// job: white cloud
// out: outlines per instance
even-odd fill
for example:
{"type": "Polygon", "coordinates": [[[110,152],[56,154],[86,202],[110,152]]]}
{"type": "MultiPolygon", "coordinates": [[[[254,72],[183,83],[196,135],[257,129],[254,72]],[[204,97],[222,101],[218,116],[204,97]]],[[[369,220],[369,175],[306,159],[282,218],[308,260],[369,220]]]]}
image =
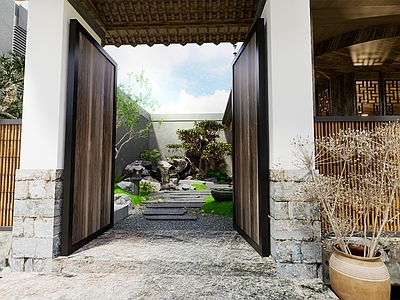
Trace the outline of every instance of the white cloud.
{"type": "Polygon", "coordinates": [[[119,69],[118,78],[119,83],[128,84],[128,73],[138,74],[145,69],[145,75],[152,89],[153,98],[159,101],[164,110],[173,113],[193,112],[201,110],[203,112],[223,112],[226,104],[228,92],[231,88],[231,63],[233,59],[233,48],[231,44],[221,44],[217,46],[210,44],[199,46],[195,44],[189,44],[185,46],[177,45],[171,45],[167,47],[163,45],[155,45],[151,47],[142,45],[137,47],[125,46],[118,48],[111,46],[105,47],[106,51],[117,61],[119,69]]]}
{"type": "Polygon", "coordinates": [[[224,113],[228,99],[229,95],[229,91],[223,90],[217,90],[214,94],[210,95],[204,95],[197,97],[187,93],[185,90],[181,90],[179,94],[179,98],[178,102],[164,106],[158,109],[156,113],[224,113]]]}

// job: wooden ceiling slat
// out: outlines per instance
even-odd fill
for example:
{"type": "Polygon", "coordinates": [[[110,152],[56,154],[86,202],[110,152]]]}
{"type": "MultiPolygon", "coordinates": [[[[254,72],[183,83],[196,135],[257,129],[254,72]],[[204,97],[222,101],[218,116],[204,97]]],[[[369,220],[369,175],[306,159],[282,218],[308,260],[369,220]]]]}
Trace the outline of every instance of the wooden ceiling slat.
{"type": "Polygon", "coordinates": [[[238,38],[243,36],[242,32],[248,32],[255,16],[259,0],[68,0],[81,2],[95,21],[105,33],[103,44],[129,44],[133,45],[142,44],[151,44],[159,43],[164,44],[179,43],[183,44],[195,42],[199,44],[210,42],[218,43],[223,42],[236,42],[238,38]],[[234,34],[226,34],[230,30],[235,30],[234,34]],[[176,30],[184,27],[185,30],[176,30]]]}

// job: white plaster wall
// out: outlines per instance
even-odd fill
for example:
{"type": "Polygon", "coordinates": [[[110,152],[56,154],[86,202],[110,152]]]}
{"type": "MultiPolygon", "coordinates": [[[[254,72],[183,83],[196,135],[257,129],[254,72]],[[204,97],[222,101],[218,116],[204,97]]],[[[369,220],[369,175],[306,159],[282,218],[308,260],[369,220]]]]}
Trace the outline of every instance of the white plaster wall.
{"type": "Polygon", "coordinates": [[[311,32],[309,0],[267,0],[262,15],[266,23],[268,75],[269,119],[270,149],[270,163],[271,169],[281,168],[288,169],[297,169],[293,164],[295,159],[293,155],[294,149],[291,145],[291,140],[297,136],[308,137],[313,137],[313,85],[311,32]]]}
{"type": "Polygon", "coordinates": [[[100,39],[66,0],[29,0],[28,30],[26,62],[22,132],[21,159],[20,169],[63,169],[64,151],[65,119],[67,72],[67,65],[69,37],[69,19],[77,19],[100,44],[100,39]]]}

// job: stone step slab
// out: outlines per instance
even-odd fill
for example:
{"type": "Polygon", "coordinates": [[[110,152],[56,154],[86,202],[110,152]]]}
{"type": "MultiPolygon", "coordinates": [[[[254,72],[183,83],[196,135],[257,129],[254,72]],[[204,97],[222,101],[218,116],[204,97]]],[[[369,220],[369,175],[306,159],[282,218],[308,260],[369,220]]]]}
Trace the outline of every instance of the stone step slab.
{"type": "Polygon", "coordinates": [[[155,220],[172,221],[176,220],[183,221],[193,221],[197,220],[197,216],[181,215],[153,215],[151,216],[145,216],[146,220],[155,220]]]}
{"type": "Polygon", "coordinates": [[[164,202],[162,203],[152,203],[146,204],[146,208],[199,208],[201,207],[206,203],[202,202],[182,202],[178,203],[172,202],[164,202]]]}
{"type": "Polygon", "coordinates": [[[159,208],[148,208],[143,211],[143,215],[147,216],[150,215],[184,215],[187,211],[183,209],[177,209],[161,208],[157,207],[159,208]]]}

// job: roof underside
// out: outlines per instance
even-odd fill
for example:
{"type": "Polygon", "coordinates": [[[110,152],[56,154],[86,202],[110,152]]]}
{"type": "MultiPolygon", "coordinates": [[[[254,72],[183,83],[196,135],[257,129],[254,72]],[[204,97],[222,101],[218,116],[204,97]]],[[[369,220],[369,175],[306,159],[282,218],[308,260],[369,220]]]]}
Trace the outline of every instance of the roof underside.
{"type": "Polygon", "coordinates": [[[252,24],[260,1],[255,0],[148,0],[69,0],[78,11],[85,11],[88,15],[104,33],[102,37],[104,45],[133,45],[146,44],[150,46],[157,44],[180,44],[195,43],[199,44],[228,42],[233,43],[244,41],[252,24]]]}

